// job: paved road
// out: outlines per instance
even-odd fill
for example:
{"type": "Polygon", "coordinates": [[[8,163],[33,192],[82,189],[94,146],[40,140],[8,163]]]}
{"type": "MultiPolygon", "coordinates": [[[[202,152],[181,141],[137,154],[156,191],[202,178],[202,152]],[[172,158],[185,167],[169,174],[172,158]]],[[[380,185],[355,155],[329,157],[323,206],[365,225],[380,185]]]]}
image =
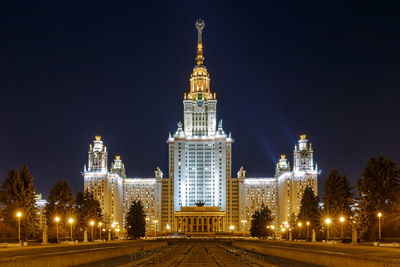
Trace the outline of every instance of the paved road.
{"type": "MultiPolygon", "coordinates": [[[[311,251],[315,251],[315,253],[324,252],[341,254],[351,256],[357,256],[365,258],[379,259],[392,260],[398,262],[400,261],[400,248],[392,247],[373,247],[372,244],[368,246],[360,244],[344,244],[340,243],[334,244],[326,244],[318,242],[314,243],[310,242],[291,242],[285,241],[263,240],[243,240],[243,242],[250,243],[259,244],[270,247],[280,247],[297,249],[311,251]]],[[[241,239],[236,241],[241,242],[241,239]]]]}
{"type": "Polygon", "coordinates": [[[53,255],[63,253],[72,253],[77,251],[81,252],[88,251],[103,249],[129,246],[139,244],[148,243],[152,241],[139,241],[133,240],[131,241],[119,241],[100,243],[86,243],[74,244],[56,245],[34,246],[28,247],[24,247],[4,248],[0,249],[0,266],[2,262],[6,262],[10,258],[16,259],[17,258],[23,259],[24,258],[28,258],[33,255],[37,257],[44,256],[53,255]]]}
{"type": "Polygon", "coordinates": [[[242,266],[297,266],[301,267],[312,266],[316,266],[282,258],[254,253],[234,248],[222,242],[215,241],[195,240],[182,240],[171,243],[168,247],[157,249],[147,254],[141,255],[130,255],[84,265],[80,265],[81,267],[102,266],[119,266],[123,267],[132,266],[186,266],[195,267],[208,266],[212,267],[225,266],[229,267],[242,266]]]}

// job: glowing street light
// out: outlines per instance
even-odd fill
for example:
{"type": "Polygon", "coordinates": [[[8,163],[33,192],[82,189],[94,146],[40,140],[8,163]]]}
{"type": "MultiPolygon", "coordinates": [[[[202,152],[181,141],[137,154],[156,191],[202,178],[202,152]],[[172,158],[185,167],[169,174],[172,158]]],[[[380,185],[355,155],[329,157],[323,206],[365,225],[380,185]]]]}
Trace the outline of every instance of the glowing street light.
{"type": "Polygon", "coordinates": [[[156,237],[157,227],[158,220],[153,220],[154,225],[154,229],[155,235],[156,237]]]}
{"type": "Polygon", "coordinates": [[[74,219],[73,218],[69,218],[68,222],[70,223],[70,229],[71,241],[73,241],[72,228],[73,222],[74,224],[74,219]]]}
{"type": "Polygon", "coordinates": [[[235,227],[233,226],[235,225],[230,225],[230,227],[229,228],[231,232],[233,232],[235,227]]]}
{"type": "Polygon", "coordinates": [[[92,220],[91,222],[90,220],[91,230],[91,235],[92,243],[94,239],[93,236],[93,227],[95,222],[92,220]]]}
{"type": "Polygon", "coordinates": [[[168,223],[166,226],[167,231],[169,231],[171,227],[170,226],[168,223]]]}
{"type": "Polygon", "coordinates": [[[380,241],[382,237],[381,234],[381,217],[384,215],[380,212],[377,214],[378,218],[379,232],[379,239],[380,241]]]}
{"type": "Polygon", "coordinates": [[[114,235],[114,240],[116,235],[115,234],[116,222],[113,222],[111,226],[113,231],[112,231],[114,235]]]}
{"type": "Polygon", "coordinates": [[[298,234],[299,235],[298,237],[300,240],[301,235],[301,231],[302,223],[301,222],[297,222],[299,223],[297,224],[299,229],[298,234]]]}
{"type": "Polygon", "coordinates": [[[19,243],[21,243],[20,232],[21,232],[20,229],[20,220],[22,216],[22,214],[19,210],[16,214],[16,216],[18,220],[18,237],[19,243]]]}
{"type": "Polygon", "coordinates": [[[343,228],[345,220],[345,219],[342,215],[339,219],[339,220],[341,224],[341,237],[342,239],[344,234],[343,233],[343,228]]]}
{"type": "Polygon", "coordinates": [[[308,221],[306,222],[307,228],[307,241],[309,237],[309,228],[310,222],[308,221]]]}
{"type": "Polygon", "coordinates": [[[331,220],[332,219],[328,218],[325,220],[325,222],[327,225],[327,240],[329,240],[329,231],[331,220]]]}
{"type": "Polygon", "coordinates": [[[102,239],[101,240],[102,226],[102,222],[100,222],[98,223],[99,231],[99,237],[101,241],[102,239]]]}
{"type": "Polygon", "coordinates": [[[58,244],[59,242],[59,235],[58,224],[60,220],[60,217],[56,216],[55,218],[56,226],[57,241],[58,244]]]}
{"type": "Polygon", "coordinates": [[[273,233],[273,236],[275,240],[275,229],[274,231],[275,227],[276,226],[272,225],[269,227],[272,229],[273,233]]]}

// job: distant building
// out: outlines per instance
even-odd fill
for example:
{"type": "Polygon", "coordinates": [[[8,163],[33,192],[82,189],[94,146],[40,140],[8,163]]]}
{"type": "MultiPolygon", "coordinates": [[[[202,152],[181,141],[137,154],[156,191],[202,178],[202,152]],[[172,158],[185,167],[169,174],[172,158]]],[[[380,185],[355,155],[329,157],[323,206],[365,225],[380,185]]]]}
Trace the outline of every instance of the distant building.
{"type": "Polygon", "coordinates": [[[196,65],[190,78],[189,92],[184,94],[183,103],[184,113],[183,124],[179,121],[176,132],[167,139],[169,150],[169,177],[165,177],[158,167],[153,178],[126,178],[124,165],[118,155],[108,170],[108,159],[107,150],[99,135],[89,147],[88,167],[84,166],[84,189],[92,192],[99,201],[104,214],[125,227],[125,217],[133,200],[139,200],[143,203],[147,217],[148,229],[164,232],[212,232],[249,231],[252,213],[264,205],[270,208],[276,225],[287,224],[292,213],[297,214],[299,210],[301,197],[306,186],[311,185],[316,193],[318,172],[313,160],[313,150],[305,135],[301,135],[294,150],[293,169],[291,169],[285,155],[281,156],[276,166],[274,177],[246,177],[246,172],[242,166],[236,178],[232,177],[231,164],[233,138],[223,130],[222,119],[217,123],[217,96],[210,89],[210,76],[204,64],[202,33],[205,22],[199,19],[196,23],[198,34],[196,65]]]}
{"type": "Polygon", "coordinates": [[[46,227],[47,221],[45,211],[45,207],[47,203],[47,200],[43,199],[41,194],[36,194],[35,197],[35,206],[37,211],[37,215],[39,227],[40,230],[42,230],[46,227]]]}

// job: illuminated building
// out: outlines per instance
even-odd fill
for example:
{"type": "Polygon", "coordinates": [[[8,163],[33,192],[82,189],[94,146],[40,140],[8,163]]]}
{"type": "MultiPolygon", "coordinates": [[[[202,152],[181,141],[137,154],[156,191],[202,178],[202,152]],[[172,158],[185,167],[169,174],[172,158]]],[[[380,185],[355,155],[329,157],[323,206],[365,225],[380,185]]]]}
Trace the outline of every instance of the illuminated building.
{"type": "Polygon", "coordinates": [[[210,87],[210,76],[204,63],[202,33],[205,21],[197,20],[196,25],[198,33],[196,64],[191,75],[188,92],[183,95],[183,123],[178,122],[176,132],[169,135],[167,142],[169,150],[169,168],[168,177],[163,177],[161,170],[157,169],[154,176],[149,178],[126,178],[125,167],[118,155],[108,171],[107,164],[107,151],[100,137],[96,137],[94,144],[89,146],[89,164],[84,169],[85,189],[93,193],[100,203],[104,214],[109,215],[111,220],[116,221],[125,226],[125,216],[133,200],[140,200],[144,206],[151,232],[156,227],[158,232],[214,232],[249,231],[252,213],[264,205],[270,208],[276,225],[288,222],[291,214],[299,212],[300,202],[304,188],[310,184],[317,193],[317,169],[313,161],[313,149],[303,134],[294,150],[294,162],[292,171],[284,154],[277,164],[274,177],[246,177],[246,172],[243,167],[239,170],[237,179],[231,176],[231,154],[233,140],[230,133],[226,135],[221,120],[217,121],[217,97],[210,87]]]}
{"type": "MultiPolygon", "coordinates": [[[[274,177],[266,178],[250,178],[245,177],[245,172],[243,168],[238,172],[239,184],[240,214],[240,221],[251,222],[251,216],[255,210],[260,209],[262,205],[268,206],[271,211],[276,225],[287,224],[290,220],[291,213],[297,215],[300,210],[300,204],[303,192],[306,186],[311,186],[316,195],[318,191],[318,171],[316,166],[313,161],[313,151],[311,143],[306,139],[306,135],[301,135],[297,145],[294,150],[294,164],[293,169],[290,169],[290,165],[287,160],[285,155],[282,155],[276,166],[274,177]]],[[[240,225],[245,231],[249,231],[250,224],[240,225]]]]}
{"type": "Polygon", "coordinates": [[[47,221],[45,211],[45,207],[48,201],[42,198],[42,194],[36,194],[35,197],[35,205],[38,222],[39,229],[42,230],[46,227],[47,221]]]}
{"type": "MultiPolygon", "coordinates": [[[[144,207],[145,214],[153,221],[160,219],[161,205],[161,186],[162,172],[158,167],[155,173],[155,177],[147,178],[127,178],[125,172],[125,167],[120,156],[116,156],[109,171],[107,165],[108,157],[107,150],[103,143],[100,136],[96,136],[93,145],[89,146],[88,166],[85,165],[83,173],[84,179],[84,190],[92,193],[99,202],[103,213],[111,222],[116,222],[120,225],[125,226],[125,217],[129,209],[132,202],[139,199],[144,207]]],[[[150,228],[159,227],[149,223],[150,228]]]]}
{"type": "MultiPolygon", "coordinates": [[[[199,19],[196,23],[198,35],[196,65],[190,78],[190,86],[188,92],[184,94],[183,104],[184,110],[184,123],[179,122],[176,132],[168,137],[169,153],[169,177],[174,189],[173,193],[174,199],[173,208],[175,212],[181,211],[181,207],[195,207],[197,202],[209,207],[218,207],[227,213],[221,219],[225,226],[231,222],[230,204],[228,198],[231,175],[231,147],[233,140],[230,135],[224,132],[221,119],[217,125],[217,101],[216,94],[210,90],[210,76],[204,64],[202,34],[205,22],[199,19]]],[[[163,219],[163,225],[174,223],[173,217],[169,220],[163,219]]],[[[177,229],[181,226],[177,225],[177,229]]]]}

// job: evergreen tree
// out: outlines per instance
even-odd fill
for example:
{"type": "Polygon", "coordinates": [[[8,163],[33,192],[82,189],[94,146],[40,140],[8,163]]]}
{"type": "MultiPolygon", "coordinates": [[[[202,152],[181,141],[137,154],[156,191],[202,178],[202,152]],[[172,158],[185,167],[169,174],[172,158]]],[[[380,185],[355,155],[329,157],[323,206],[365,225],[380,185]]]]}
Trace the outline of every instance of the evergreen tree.
{"type": "Polygon", "coordinates": [[[55,218],[56,216],[60,217],[59,227],[59,231],[62,232],[63,226],[66,226],[68,218],[74,215],[74,198],[71,190],[69,186],[67,181],[58,180],[54,186],[50,191],[50,193],[47,199],[47,203],[45,207],[47,221],[47,225],[54,230],[55,224],[55,218]]]}
{"type": "Polygon", "coordinates": [[[133,238],[139,238],[145,236],[146,228],[146,226],[144,209],[140,201],[134,201],[130,207],[129,211],[127,215],[127,231],[128,237],[133,238]]]}
{"type": "Polygon", "coordinates": [[[305,222],[309,221],[312,229],[316,229],[318,227],[319,223],[320,211],[318,206],[319,198],[319,197],[315,195],[313,190],[311,186],[307,186],[304,191],[301,201],[301,205],[299,214],[298,215],[298,220],[304,222],[305,222]]]}
{"type": "Polygon", "coordinates": [[[33,183],[34,179],[26,165],[23,166],[20,172],[21,178],[24,184],[24,203],[25,203],[23,211],[24,213],[24,219],[22,225],[24,229],[24,234],[26,241],[30,237],[35,236],[38,232],[38,219],[36,205],[35,207],[36,201],[35,188],[33,183]]]}
{"type": "Polygon", "coordinates": [[[21,239],[26,239],[36,236],[38,228],[38,223],[36,215],[35,200],[35,189],[33,183],[34,179],[30,173],[28,168],[24,165],[20,172],[15,169],[10,170],[7,177],[3,183],[0,195],[0,201],[4,208],[2,212],[6,224],[16,229],[17,223],[16,212],[19,211],[22,213],[21,222],[21,239]]]}
{"type": "Polygon", "coordinates": [[[100,207],[100,203],[94,198],[93,194],[87,191],[83,192],[78,192],[76,196],[76,205],[75,209],[77,217],[77,227],[84,229],[87,229],[90,220],[95,220],[93,221],[98,222],[102,220],[102,212],[100,207]]]}
{"type": "Polygon", "coordinates": [[[273,220],[270,209],[266,206],[264,208],[264,204],[262,204],[261,209],[255,211],[252,217],[250,232],[251,236],[256,237],[264,237],[268,235],[268,231],[267,227],[273,220]]]}
{"type": "Polygon", "coordinates": [[[361,174],[361,178],[358,179],[356,183],[356,187],[358,191],[358,200],[360,217],[359,218],[359,225],[361,233],[361,237],[367,239],[375,239],[377,230],[377,213],[380,212],[384,213],[385,220],[389,220],[396,215],[394,214],[399,203],[398,193],[400,190],[400,172],[396,164],[390,159],[381,155],[377,158],[371,158],[364,170],[361,174]]]}
{"type": "Polygon", "coordinates": [[[334,217],[342,215],[347,217],[351,217],[351,211],[352,197],[351,188],[349,181],[345,175],[341,176],[336,169],[332,170],[324,184],[324,195],[322,199],[324,203],[324,213],[330,217],[334,217]]]}

